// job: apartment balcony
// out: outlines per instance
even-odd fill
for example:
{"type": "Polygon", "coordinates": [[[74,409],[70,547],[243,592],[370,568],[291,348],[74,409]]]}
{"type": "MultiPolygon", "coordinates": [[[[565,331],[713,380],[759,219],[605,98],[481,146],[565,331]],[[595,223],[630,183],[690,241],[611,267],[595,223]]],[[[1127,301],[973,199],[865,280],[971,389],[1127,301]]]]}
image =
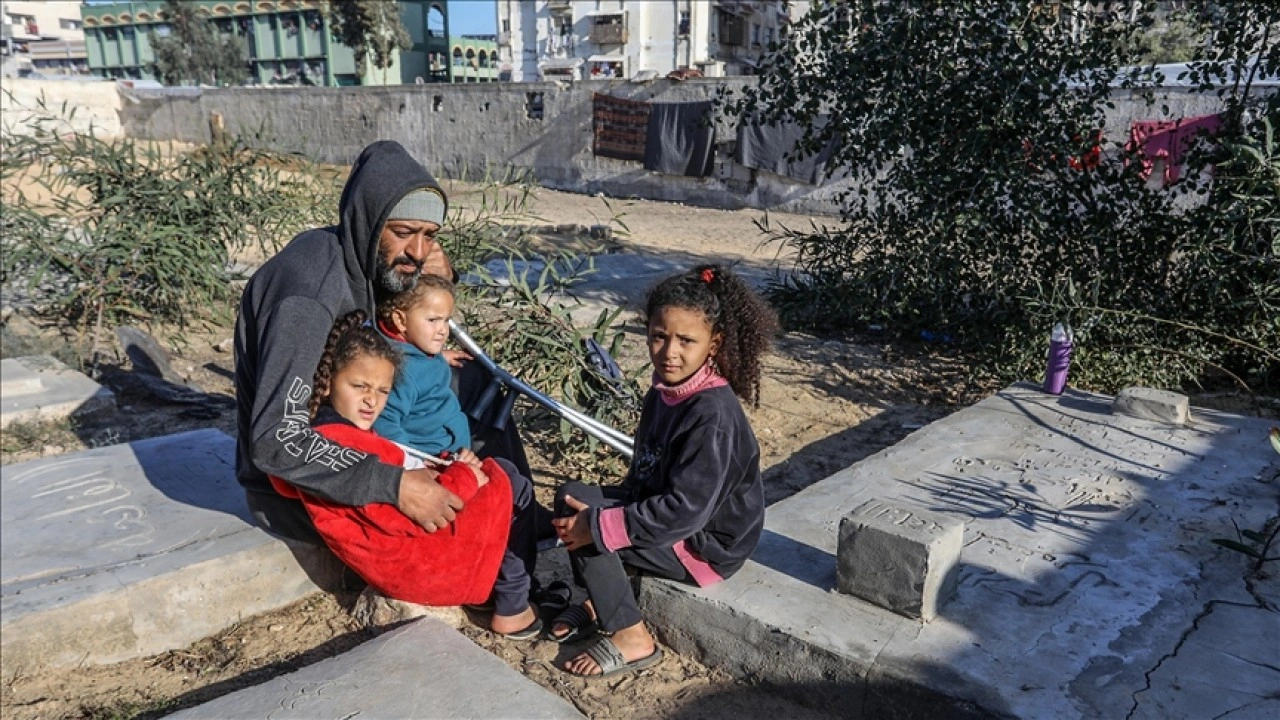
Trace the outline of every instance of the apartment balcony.
{"type": "Polygon", "coordinates": [[[626,23],[626,14],[622,12],[602,12],[598,11],[590,14],[592,25],[589,38],[592,43],[599,45],[613,45],[626,44],[630,38],[626,23]]]}
{"type": "Polygon", "coordinates": [[[548,0],[547,5],[549,11],[554,14],[567,13],[571,13],[573,8],[571,0],[548,0]]]}
{"type": "Polygon", "coordinates": [[[748,32],[749,23],[741,17],[724,13],[720,13],[719,43],[727,46],[747,46],[749,41],[748,32]]]}

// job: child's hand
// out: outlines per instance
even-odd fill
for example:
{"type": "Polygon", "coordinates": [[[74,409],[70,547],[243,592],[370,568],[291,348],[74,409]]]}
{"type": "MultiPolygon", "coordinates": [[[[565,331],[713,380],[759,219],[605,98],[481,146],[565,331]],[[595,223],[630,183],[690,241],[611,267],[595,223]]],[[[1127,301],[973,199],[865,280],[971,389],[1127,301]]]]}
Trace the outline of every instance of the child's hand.
{"type": "Polygon", "coordinates": [[[472,467],[477,470],[481,469],[482,463],[480,458],[471,450],[467,448],[463,448],[459,450],[454,459],[472,467]]]}
{"type": "Polygon", "coordinates": [[[465,361],[474,360],[473,356],[462,350],[452,349],[444,349],[441,354],[450,366],[456,368],[462,367],[465,361]]]}
{"type": "Polygon", "coordinates": [[[489,482],[489,478],[479,467],[470,465],[469,463],[465,463],[475,476],[478,488],[483,487],[489,482]]]}
{"type": "Polygon", "coordinates": [[[564,501],[567,506],[577,512],[573,515],[566,517],[553,519],[552,523],[556,530],[559,537],[564,543],[567,549],[572,551],[582,547],[590,547],[594,545],[590,527],[590,521],[588,516],[589,506],[573,497],[566,494],[564,501]]]}

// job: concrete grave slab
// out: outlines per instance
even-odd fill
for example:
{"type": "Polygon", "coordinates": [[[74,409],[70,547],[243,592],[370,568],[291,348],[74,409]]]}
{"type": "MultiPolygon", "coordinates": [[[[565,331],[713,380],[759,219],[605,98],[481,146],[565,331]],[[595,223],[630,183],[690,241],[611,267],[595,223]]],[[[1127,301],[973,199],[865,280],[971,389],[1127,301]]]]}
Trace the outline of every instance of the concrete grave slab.
{"type": "Polygon", "coordinates": [[[291,673],[169,716],[174,719],[215,718],[271,718],[275,720],[326,718],[485,718],[566,719],[583,717],[570,703],[533,682],[438,619],[422,618],[382,635],[350,651],[291,673]]]}
{"type": "Polygon", "coordinates": [[[0,360],[0,429],[16,422],[39,422],[61,420],[73,415],[89,413],[110,408],[114,405],[114,394],[80,372],[72,370],[52,356],[39,355],[0,360]]]}
{"type": "Polygon", "coordinates": [[[40,392],[44,387],[37,371],[20,362],[15,358],[7,358],[0,361],[0,397],[24,396],[40,392]]]}
{"type": "Polygon", "coordinates": [[[641,590],[645,615],[673,647],[738,675],[758,679],[799,701],[853,717],[1188,718],[1254,716],[1280,699],[1280,594],[1276,585],[1249,576],[1252,559],[1212,544],[1213,537],[1235,537],[1233,524],[1255,529],[1280,511],[1280,457],[1266,443],[1270,421],[1197,409],[1193,425],[1177,427],[1111,414],[1112,397],[1070,390],[1061,396],[1047,396],[1031,385],[1016,385],[916,432],[903,441],[768,508],[764,537],[746,568],[727,582],[702,589],[646,579],[641,590]],[[956,596],[926,625],[835,591],[839,520],[870,498],[921,507],[966,523],[956,596]]]}
{"type": "Polygon", "coordinates": [[[327,551],[289,546],[251,525],[241,489],[233,476],[234,440],[222,432],[210,428],[0,467],[0,553],[3,576],[0,586],[0,649],[5,677],[49,667],[109,663],[181,647],[226,628],[243,617],[283,606],[313,593],[326,572],[337,571],[327,551]]]}

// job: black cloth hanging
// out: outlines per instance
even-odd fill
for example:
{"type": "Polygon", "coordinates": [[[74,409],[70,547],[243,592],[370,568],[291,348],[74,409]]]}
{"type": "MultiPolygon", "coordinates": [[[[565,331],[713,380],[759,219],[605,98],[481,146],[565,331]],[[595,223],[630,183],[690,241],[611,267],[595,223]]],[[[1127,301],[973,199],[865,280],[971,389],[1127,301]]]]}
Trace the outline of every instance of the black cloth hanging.
{"type": "Polygon", "coordinates": [[[652,103],[648,124],[644,163],[646,170],[675,175],[706,177],[712,173],[714,154],[714,127],[711,101],[679,103],[652,103]]]}
{"type": "Polygon", "coordinates": [[[744,119],[738,126],[737,135],[736,161],[746,167],[764,170],[815,185],[821,185],[829,175],[827,165],[837,145],[834,138],[816,153],[788,160],[787,155],[793,152],[804,134],[804,127],[794,122],[771,125],[758,125],[744,119]]]}

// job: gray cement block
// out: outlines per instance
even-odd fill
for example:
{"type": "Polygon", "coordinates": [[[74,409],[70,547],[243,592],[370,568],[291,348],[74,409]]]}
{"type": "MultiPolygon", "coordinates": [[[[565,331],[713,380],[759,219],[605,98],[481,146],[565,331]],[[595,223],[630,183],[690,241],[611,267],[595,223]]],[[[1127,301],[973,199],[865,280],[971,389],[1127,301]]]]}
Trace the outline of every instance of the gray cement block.
{"type": "Polygon", "coordinates": [[[0,429],[14,422],[40,422],[60,420],[74,415],[85,414],[109,408],[114,405],[114,394],[81,373],[72,370],[49,355],[0,359],[0,429]]]}
{"type": "Polygon", "coordinates": [[[276,609],[310,595],[338,569],[327,550],[307,546],[291,547],[251,525],[242,490],[234,478],[234,440],[211,428],[0,467],[0,643],[4,678],[49,667],[110,663],[181,647],[224,629],[245,616],[276,609]]]}
{"type": "Polygon", "coordinates": [[[570,703],[538,685],[437,619],[423,618],[378,637],[350,651],[291,673],[168,716],[175,719],[214,718],[271,718],[275,720],[323,718],[478,718],[577,719],[583,717],[570,703]]]}
{"type": "Polygon", "coordinates": [[[930,621],[954,591],[957,565],[963,544],[964,523],[951,517],[890,501],[872,500],[861,505],[841,520],[837,550],[837,591],[858,597],[905,616],[930,621]]]}
{"type": "Polygon", "coordinates": [[[1115,398],[1112,408],[1113,412],[1141,419],[1152,420],[1177,425],[1185,425],[1189,419],[1189,400],[1187,396],[1174,392],[1142,387],[1130,387],[1122,390],[1115,398]]]}

